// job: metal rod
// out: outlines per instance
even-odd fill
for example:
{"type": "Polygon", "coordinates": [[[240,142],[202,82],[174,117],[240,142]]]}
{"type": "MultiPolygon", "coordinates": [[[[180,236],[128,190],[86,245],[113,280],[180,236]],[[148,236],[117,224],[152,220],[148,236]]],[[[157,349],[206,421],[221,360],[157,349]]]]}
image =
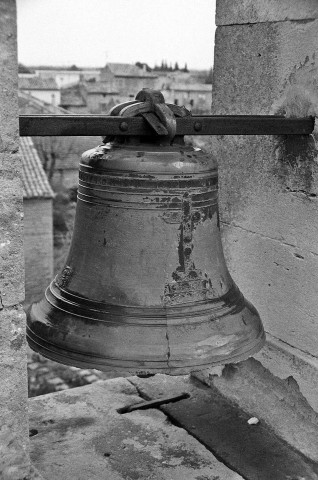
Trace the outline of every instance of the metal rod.
{"type": "MultiPolygon", "coordinates": [[[[21,115],[19,118],[20,136],[104,136],[109,135],[124,136],[153,136],[154,132],[144,119],[139,117],[121,117],[101,115],[21,115]]],[[[315,122],[314,117],[298,118],[288,118],[281,116],[218,116],[208,115],[204,116],[194,115],[189,117],[177,118],[177,135],[307,135],[313,132],[315,122]]]]}
{"type": "Polygon", "coordinates": [[[131,405],[125,406],[118,409],[117,408],[117,412],[122,414],[131,412],[137,410],[141,410],[153,408],[169,403],[173,403],[190,397],[189,393],[184,392],[178,395],[169,396],[142,402],[131,405]]]}

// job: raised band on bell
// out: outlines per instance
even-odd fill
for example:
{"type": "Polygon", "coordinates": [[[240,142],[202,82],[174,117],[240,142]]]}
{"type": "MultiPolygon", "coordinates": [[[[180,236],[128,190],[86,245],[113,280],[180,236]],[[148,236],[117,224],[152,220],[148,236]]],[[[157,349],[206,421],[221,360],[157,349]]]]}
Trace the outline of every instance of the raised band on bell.
{"type": "Polygon", "coordinates": [[[159,372],[173,375],[184,374],[210,366],[243,360],[257,352],[264,345],[265,335],[257,310],[245,299],[233,281],[226,266],[221,242],[217,199],[218,181],[216,160],[209,154],[184,144],[183,137],[175,136],[175,116],[191,115],[184,108],[165,104],[161,93],[144,90],[137,95],[136,100],[113,108],[110,115],[129,116],[142,115],[155,131],[152,137],[122,137],[105,139],[106,143],[83,154],[79,174],[78,198],[72,243],[64,269],[49,285],[42,300],[31,307],[28,313],[27,337],[31,347],[47,357],[66,364],[122,373],[150,374],[159,372]]]}

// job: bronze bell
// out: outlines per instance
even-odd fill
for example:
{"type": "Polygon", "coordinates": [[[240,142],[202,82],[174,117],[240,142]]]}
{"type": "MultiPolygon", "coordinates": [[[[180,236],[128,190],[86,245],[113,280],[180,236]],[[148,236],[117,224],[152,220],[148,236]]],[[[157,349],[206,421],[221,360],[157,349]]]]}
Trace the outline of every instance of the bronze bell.
{"type": "Polygon", "coordinates": [[[27,337],[31,348],[49,358],[65,364],[108,371],[142,374],[161,373],[176,375],[206,368],[210,366],[243,360],[255,353],[263,346],[265,339],[263,327],[256,309],[245,299],[227,271],[221,243],[217,200],[218,178],[216,160],[201,150],[184,145],[183,137],[175,136],[176,124],[175,117],[190,114],[185,108],[165,104],[160,92],[145,91],[139,93],[134,101],[115,107],[109,114],[125,116],[143,115],[156,130],[165,129],[168,135],[147,137],[119,137],[83,154],[79,174],[78,201],[72,243],[64,269],[51,283],[41,301],[33,305],[28,313],[27,337]]]}

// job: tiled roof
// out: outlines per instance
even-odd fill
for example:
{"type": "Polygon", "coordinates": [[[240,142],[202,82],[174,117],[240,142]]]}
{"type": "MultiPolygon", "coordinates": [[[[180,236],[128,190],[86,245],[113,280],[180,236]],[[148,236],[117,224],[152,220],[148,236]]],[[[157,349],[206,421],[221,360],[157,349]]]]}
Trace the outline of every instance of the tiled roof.
{"type": "Polygon", "coordinates": [[[49,104],[42,101],[22,91],[18,91],[18,96],[19,112],[21,115],[42,114],[54,114],[59,115],[68,114],[72,113],[67,110],[60,107],[49,104]]]}
{"type": "Polygon", "coordinates": [[[32,76],[34,77],[19,77],[19,89],[26,90],[59,90],[58,86],[54,78],[43,78],[36,76],[32,76]]]}
{"type": "Polygon", "coordinates": [[[75,106],[80,106],[84,107],[87,106],[86,95],[95,93],[111,95],[118,95],[118,91],[114,88],[110,82],[94,81],[96,82],[82,81],[81,83],[77,83],[66,87],[61,89],[61,105],[70,107],[75,106]]]}
{"type": "Polygon", "coordinates": [[[81,106],[85,107],[86,105],[86,101],[81,91],[80,86],[77,82],[76,84],[70,85],[66,87],[61,89],[61,97],[60,104],[66,106],[81,106]]]}
{"type": "Polygon", "coordinates": [[[43,168],[39,157],[32,140],[30,137],[20,137],[20,155],[21,153],[23,167],[22,174],[23,194],[24,198],[53,198],[54,194],[43,168]]]}
{"type": "Polygon", "coordinates": [[[135,65],[128,64],[122,63],[109,63],[105,66],[107,66],[115,76],[129,77],[150,78],[157,78],[157,75],[154,74],[143,70],[138,67],[135,65]]]}
{"type": "Polygon", "coordinates": [[[101,93],[112,94],[117,95],[119,92],[108,82],[97,81],[95,82],[85,82],[85,89],[86,89],[88,93],[101,93]]]}

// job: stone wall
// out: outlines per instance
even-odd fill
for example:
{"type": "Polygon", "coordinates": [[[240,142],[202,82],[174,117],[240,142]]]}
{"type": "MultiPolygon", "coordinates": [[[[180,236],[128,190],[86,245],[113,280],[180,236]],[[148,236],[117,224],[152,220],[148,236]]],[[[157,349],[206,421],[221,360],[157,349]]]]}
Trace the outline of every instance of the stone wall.
{"type": "Polygon", "coordinates": [[[21,305],[24,298],[23,241],[22,219],[23,215],[21,174],[22,166],[18,151],[18,111],[17,94],[18,82],[16,44],[16,9],[14,0],[2,0],[0,4],[0,129],[0,281],[0,373],[1,380],[0,399],[0,478],[4,480],[16,480],[26,477],[29,471],[28,444],[27,387],[25,329],[25,318],[21,305]]]}
{"type": "Polygon", "coordinates": [[[39,300],[43,296],[44,290],[53,278],[53,236],[52,213],[52,199],[37,198],[35,199],[24,199],[24,245],[25,267],[25,304],[29,304],[39,300]]]}
{"type": "MultiPolygon", "coordinates": [[[[226,253],[231,272],[243,290],[259,309],[267,330],[274,336],[301,350],[318,358],[318,218],[318,156],[311,138],[240,137],[234,136],[215,139],[220,166],[220,204],[226,253]]],[[[315,102],[318,97],[318,65],[315,57],[318,50],[318,6],[315,12],[317,19],[307,19],[305,5],[308,4],[308,16],[313,15],[313,1],[301,2],[303,10],[303,20],[281,21],[279,8],[275,9],[277,2],[265,1],[259,9],[259,23],[249,23],[249,8],[246,4],[246,16],[234,6],[231,19],[229,7],[225,18],[229,24],[218,27],[216,36],[212,114],[271,114],[280,109],[286,98],[296,87],[315,102]],[[264,3],[268,5],[268,17],[264,12],[264,3]],[[278,22],[271,20],[276,14],[278,22]]],[[[218,2],[218,18],[223,18],[223,2],[218,2]]],[[[304,103],[303,116],[308,115],[308,104],[304,103]]],[[[257,17],[257,3],[254,3],[254,22],[257,17]]]]}
{"type": "MultiPolygon", "coordinates": [[[[223,242],[228,265],[232,275],[242,291],[258,309],[268,333],[269,343],[257,357],[258,361],[249,361],[223,373],[218,378],[211,374],[208,378],[224,392],[271,424],[285,439],[317,461],[318,455],[318,405],[315,399],[318,395],[318,152],[313,137],[225,136],[213,138],[213,146],[219,161],[220,187],[220,212],[223,230],[223,242]],[[300,425],[307,425],[302,433],[299,438],[300,425]],[[286,407],[291,396],[290,407],[286,407]],[[241,391],[237,385],[244,385],[241,391]]],[[[220,115],[232,114],[285,114],[293,116],[307,116],[318,111],[318,5],[316,1],[263,0],[253,1],[218,0],[216,16],[218,24],[215,41],[212,113],[220,115]]]]}

